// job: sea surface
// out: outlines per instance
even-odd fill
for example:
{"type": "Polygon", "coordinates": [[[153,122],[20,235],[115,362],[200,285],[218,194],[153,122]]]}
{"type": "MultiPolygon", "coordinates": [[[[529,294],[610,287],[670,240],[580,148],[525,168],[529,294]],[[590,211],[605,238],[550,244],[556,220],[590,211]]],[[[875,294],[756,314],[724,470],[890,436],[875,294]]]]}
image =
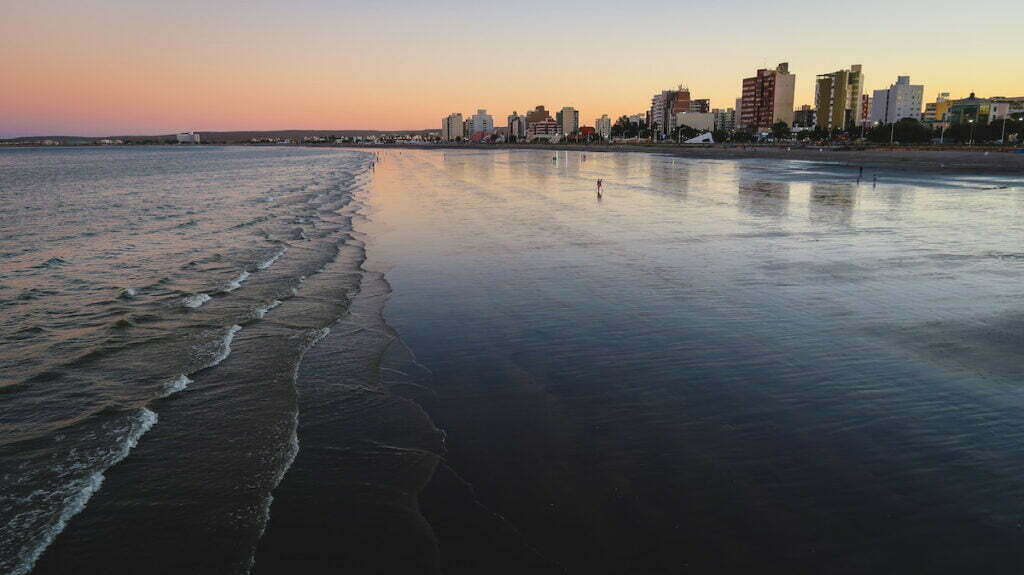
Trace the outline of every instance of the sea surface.
{"type": "Polygon", "coordinates": [[[1024,565],[1024,184],[1016,177],[884,171],[813,162],[689,160],[651,154],[464,150],[351,150],[204,146],[0,150],[0,572],[5,573],[792,573],[1021,573],[1024,565]]]}

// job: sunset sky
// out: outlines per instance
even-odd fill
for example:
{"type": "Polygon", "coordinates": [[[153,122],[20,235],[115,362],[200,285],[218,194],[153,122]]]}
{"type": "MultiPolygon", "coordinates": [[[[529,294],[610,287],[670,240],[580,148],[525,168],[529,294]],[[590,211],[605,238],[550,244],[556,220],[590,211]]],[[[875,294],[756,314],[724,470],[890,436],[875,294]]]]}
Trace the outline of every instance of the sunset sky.
{"type": "Polygon", "coordinates": [[[603,113],[614,116],[646,110],[653,92],[684,83],[695,97],[711,97],[712,107],[732,107],[743,77],[786,60],[797,77],[796,105],[812,103],[814,75],[863,63],[868,90],[887,87],[901,73],[924,85],[926,102],[945,90],[960,98],[975,90],[980,96],[1024,96],[1024,58],[1021,54],[1022,13],[1019,0],[980,0],[976,2],[867,0],[831,4],[806,0],[722,0],[715,2],[640,0],[631,2],[439,0],[432,2],[396,0],[173,0],[7,0],[0,21],[0,136],[161,134],[189,130],[356,129],[438,129],[442,115],[486,108],[501,126],[507,114],[543,104],[550,110],[574,105],[587,125],[603,113]]]}

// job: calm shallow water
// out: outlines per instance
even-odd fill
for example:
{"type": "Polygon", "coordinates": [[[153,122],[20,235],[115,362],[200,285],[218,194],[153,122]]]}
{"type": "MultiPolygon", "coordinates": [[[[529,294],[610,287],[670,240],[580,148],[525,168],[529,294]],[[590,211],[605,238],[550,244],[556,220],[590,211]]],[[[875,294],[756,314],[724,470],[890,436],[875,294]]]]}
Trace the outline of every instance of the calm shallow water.
{"type": "Polygon", "coordinates": [[[1024,187],[1017,179],[878,172],[799,162],[692,161],[642,154],[387,150],[371,171],[370,154],[337,149],[175,148],[12,150],[0,153],[0,338],[0,571],[150,573],[663,573],[728,571],[1018,573],[1024,568],[1023,306],[1024,187]],[[606,183],[600,202],[593,192],[598,177],[606,183]]]}

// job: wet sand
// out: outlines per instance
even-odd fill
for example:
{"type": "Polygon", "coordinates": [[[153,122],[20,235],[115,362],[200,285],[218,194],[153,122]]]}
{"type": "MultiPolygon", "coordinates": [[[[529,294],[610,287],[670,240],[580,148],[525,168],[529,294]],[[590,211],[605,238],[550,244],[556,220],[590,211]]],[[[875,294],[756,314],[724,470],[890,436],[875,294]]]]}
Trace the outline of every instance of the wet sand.
{"type": "Polygon", "coordinates": [[[613,144],[591,145],[518,145],[514,144],[472,145],[443,144],[427,146],[419,145],[398,146],[417,149],[433,149],[440,148],[474,150],[500,149],[569,150],[597,153],[604,152],[634,152],[664,154],[688,158],[731,160],[752,158],[815,161],[872,169],[934,172],[1024,174],[1024,153],[1015,153],[1006,149],[914,149],[882,148],[860,149],[851,148],[762,146],[698,146],[613,144]]]}

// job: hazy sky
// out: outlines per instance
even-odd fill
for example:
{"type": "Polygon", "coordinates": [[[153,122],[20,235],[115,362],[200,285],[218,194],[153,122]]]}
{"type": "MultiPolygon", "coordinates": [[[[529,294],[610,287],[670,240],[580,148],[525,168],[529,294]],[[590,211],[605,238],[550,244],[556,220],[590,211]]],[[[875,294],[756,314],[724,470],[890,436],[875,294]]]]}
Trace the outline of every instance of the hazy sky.
{"type": "Polygon", "coordinates": [[[713,107],[733,107],[742,78],[786,60],[797,77],[797,104],[812,103],[814,75],[861,62],[869,90],[887,87],[901,73],[924,85],[927,102],[937,93],[1024,96],[1024,58],[1020,44],[1023,15],[1020,0],[947,1],[943,0],[864,0],[838,3],[804,0],[636,0],[631,2],[439,0],[432,1],[380,0],[4,0],[0,26],[0,136],[53,134],[92,135],[167,133],[186,130],[295,129],[437,129],[444,114],[487,108],[503,126],[505,115],[541,104],[552,110],[569,104],[581,110],[581,121],[588,124],[603,113],[614,116],[646,110],[653,92],[684,83],[695,97],[710,97],[713,107]]]}

